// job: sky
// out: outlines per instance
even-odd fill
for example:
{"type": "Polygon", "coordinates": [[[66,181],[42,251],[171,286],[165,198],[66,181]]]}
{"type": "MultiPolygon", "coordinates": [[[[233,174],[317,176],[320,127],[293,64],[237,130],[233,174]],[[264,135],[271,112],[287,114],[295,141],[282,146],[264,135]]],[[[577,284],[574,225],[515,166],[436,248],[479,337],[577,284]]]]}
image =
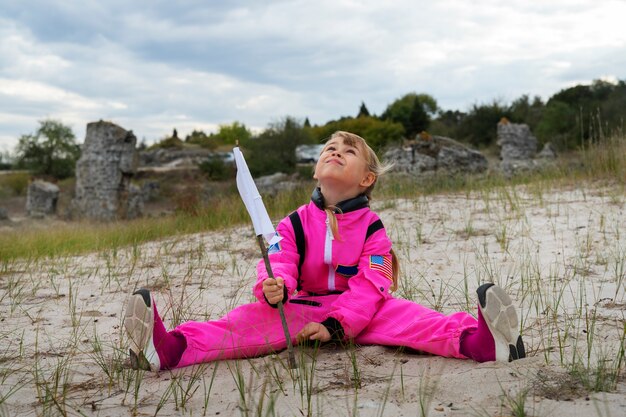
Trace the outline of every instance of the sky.
{"type": "Polygon", "coordinates": [[[614,81],[626,79],[626,31],[623,27],[626,0],[528,0],[524,2],[485,0],[396,1],[304,0],[263,1],[169,0],[2,0],[0,7],[0,152],[13,151],[20,135],[35,133],[41,120],[56,119],[71,127],[79,143],[83,142],[87,123],[101,119],[115,122],[149,144],[169,135],[175,127],[182,138],[194,129],[215,133],[220,126],[238,121],[256,132],[289,116],[319,124],[344,116],[356,116],[362,101],[372,114],[381,114],[390,103],[410,92],[433,95],[441,109],[467,111],[473,105],[499,100],[507,104],[524,94],[545,100],[562,89],[600,79],[614,81]]]}

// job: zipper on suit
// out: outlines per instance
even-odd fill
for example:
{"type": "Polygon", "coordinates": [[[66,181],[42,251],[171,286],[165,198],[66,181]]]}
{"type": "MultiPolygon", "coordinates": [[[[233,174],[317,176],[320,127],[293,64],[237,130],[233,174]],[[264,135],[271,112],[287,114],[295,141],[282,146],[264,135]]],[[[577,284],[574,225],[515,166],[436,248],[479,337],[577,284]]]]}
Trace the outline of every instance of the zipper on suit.
{"type": "Polygon", "coordinates": [[[334,239],[330,225],[328,214],[325,222],[326,226],[326,233],[324,251],[324,262],[328,265],[329,269],[328,278],[328,287],[329,291],[335,291],[335,271],[332,262],[332,242],[334,239]]]}

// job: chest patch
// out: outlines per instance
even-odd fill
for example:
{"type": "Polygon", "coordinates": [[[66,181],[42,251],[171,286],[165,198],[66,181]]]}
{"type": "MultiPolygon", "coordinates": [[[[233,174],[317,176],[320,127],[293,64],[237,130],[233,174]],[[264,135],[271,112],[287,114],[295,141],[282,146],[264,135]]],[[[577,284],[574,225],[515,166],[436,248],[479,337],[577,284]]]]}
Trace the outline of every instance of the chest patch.
{"type": "MultiPolygon", "coordinates": [[[[267,250],[268,255],[271,254],[280,252],[282,249],[280,245],[280,241],[277,242],[269,246],[267,250]]],[[[279,236],[277,232],[276,231],[276,236],[279,236]]]]}
{"type": "Polygon", "coordinates": [[[347,266],[343,265],[339,265],[335,268],[337,273],[346,277],[351,277],[357,274],[358,272],[358,267],[357,265],[347,266]]]}

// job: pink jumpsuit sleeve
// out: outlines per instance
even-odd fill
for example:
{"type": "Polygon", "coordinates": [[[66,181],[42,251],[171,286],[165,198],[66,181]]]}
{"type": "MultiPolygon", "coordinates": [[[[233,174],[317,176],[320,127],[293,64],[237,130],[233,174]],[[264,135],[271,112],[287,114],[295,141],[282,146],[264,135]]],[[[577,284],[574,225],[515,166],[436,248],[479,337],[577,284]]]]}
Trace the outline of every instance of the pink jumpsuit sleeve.
{"type": "MultiPolygon", "coordinates": [[[[385,230],[381,229],[373,234],[365,243],[363,251],[360,257],[358,266],[359,272],[348,280],[349,289],[340,295],[333,304],[324,323],[339,324],[341,328],[338,335],[341,339],[341,333],[348,339],[356,337],[369,323],[385,299],[390,298],[389,288],[392,284],[390,272],[391,268],[390,259],[391,240],[387,237],[385,230]],[[375,260],[383,260],[386,256],[388,262],[383,265],[376,264],[372,266],[372,255],[375,260]]],[[[330,329],[331,334],[339,329],[330,329]]]]}
{"type": "MultiPolygon", "coordinates": [[[[294,293],[297,288],[298,278],[298,270],[299,256],[295,242],[294,231],[288,216],[280,222],[276,230],[278,234],[283,239],[278,243],[279,247],[277,251],[269,254],[269,258],[273,273],[276,278],[280,277],[284,279],[286,286],[286,290],[287,297],[294,293]]],[[[262,283],[268,276],[265,264],[262,258],[257,265],[257,281],[253,288],[253,292],[256,298],[260,301],[267,304],[262,289],[262,283]]]]}

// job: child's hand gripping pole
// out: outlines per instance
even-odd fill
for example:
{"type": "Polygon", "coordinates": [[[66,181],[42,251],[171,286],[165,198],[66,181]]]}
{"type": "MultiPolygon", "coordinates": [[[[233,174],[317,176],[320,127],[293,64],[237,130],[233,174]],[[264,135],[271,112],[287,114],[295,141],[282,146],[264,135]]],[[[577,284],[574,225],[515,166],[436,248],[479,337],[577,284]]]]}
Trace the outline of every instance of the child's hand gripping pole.
{"type": "MultiPolygon", "coordinates": [[[[237,146],[233,150],[237,170],[237,174],[236,179],[239,192],[252,220],[255,231],[269,277],[274,278],[265,244],[263,241],[264,237],[270,245],[279,242],[281,238],[277,236],[274,229],[260,195],[250,173],[242,153],[237,146]]],[[[291,369],[296,369],[296,364],[291,339],[287,325],[282,300],[277,304],[286,340],[289,357],[289,365],[291,369]]]]}
{"type": "MultiPolygon", "coordinates": [[[[295,360],[292,344],[289,331],[284,313],[283,302],[282,300],[278,300],[277,306],[280,316],[284,332],[285,337],[287,342],[289,367],[294,370],[297,366],[295,360]]],[[[264,262],[269,278],[274,278],[266,247],[262,235],[258,235],[257,239],[263,256],[264,262]]]]}

